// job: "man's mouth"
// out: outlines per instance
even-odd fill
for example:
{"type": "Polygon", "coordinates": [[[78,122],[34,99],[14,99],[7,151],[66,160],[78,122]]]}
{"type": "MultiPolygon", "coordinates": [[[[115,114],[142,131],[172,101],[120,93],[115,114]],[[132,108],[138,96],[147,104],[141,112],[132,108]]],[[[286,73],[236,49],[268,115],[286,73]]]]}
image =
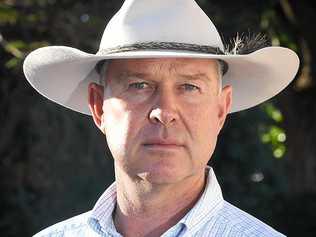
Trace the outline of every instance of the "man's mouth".
{"type": "Polygon", "coordinates": [[[149,139],[143,144],[146,148],[159,149],[178,149],[184,147],[183,143],[180,142],[176,140],[172,139],[149,139]]]}

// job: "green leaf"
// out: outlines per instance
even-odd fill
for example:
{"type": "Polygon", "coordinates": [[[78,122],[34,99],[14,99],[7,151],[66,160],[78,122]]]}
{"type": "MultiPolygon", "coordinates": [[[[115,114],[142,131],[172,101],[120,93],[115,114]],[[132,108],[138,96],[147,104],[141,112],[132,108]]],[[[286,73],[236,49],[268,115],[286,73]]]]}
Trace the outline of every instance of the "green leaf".
{"type": "Polygon", "coordinates": [[[18,66],[18,64],[22,61],[18,58],[14,57],[12,58],[5,63],[5,67],[9,69],[12,69],[18,66]]]}
{"type": "Polygon", "coordinates": [[[271,119],[275,120],[274,121],[279,123],[283,121],[283,116],[280,110],[275,107],[272,103],[266,103],[266,105],[264,107],[265,111],[271,119]]]}
{"type": "Polygon", "coordinates": [[[284,157],[284,155],[286,151],[286,147],[282,144],[283,145],[280,145],[274,148],[276,149],[273,150],[273,154],[275,158],[279,159],[283,157],[284,157]]]}
{"type": "Polygon", "coordinates": [[[18,41],[11,41],[7,43],[6,47],[12,47],[18,49],[25,49],[27,46],[27,44],[21,40],[16,40],[18,41]]]}

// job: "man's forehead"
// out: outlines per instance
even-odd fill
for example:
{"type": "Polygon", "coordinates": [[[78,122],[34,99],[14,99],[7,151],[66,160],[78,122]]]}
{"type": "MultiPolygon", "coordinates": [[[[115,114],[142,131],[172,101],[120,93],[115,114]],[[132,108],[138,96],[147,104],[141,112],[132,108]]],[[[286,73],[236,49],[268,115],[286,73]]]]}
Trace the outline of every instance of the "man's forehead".
{"type": "Polygon", "coordinates": [[[212,71],[217,72],[217,65],[216,60],[212,59],[183,58],[150,58],[148,59],[116,59],[111,61],[109,65],[109,70],[113,73],[117,74],[118,73],[150,73],[154,70],[160,70],[173,71],[177,73],[186,74],[206,73],[208,74],[212,72],[212,71]]]}

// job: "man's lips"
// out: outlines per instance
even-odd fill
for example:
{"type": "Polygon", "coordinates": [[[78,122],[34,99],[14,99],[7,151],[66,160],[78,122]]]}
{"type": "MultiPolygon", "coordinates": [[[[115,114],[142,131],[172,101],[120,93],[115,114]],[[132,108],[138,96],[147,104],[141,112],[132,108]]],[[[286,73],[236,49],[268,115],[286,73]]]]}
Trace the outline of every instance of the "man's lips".
{"type": "Polygon", "coordinates": [[[184,147],[183,143],[180,142],[176,140],[167,139],[169,140],[157,139],[150,139],[152,140],[147,140],[143,145],[148,148],[179,148],[184,147]]]}

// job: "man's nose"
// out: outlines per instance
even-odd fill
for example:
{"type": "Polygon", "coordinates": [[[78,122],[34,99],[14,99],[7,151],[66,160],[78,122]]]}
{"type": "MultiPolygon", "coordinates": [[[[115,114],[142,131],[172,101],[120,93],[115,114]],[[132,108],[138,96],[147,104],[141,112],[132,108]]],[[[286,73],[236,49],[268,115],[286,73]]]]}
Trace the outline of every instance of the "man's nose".
{"type": "Polygon", "coordinates": [[[156,101],[156,102],[150,112],[149,117],[150,121],[154,123],[160,123],[164,125],[165,126],[170,126],[176,122],[179,118],[178,110],[177,109],[176,96],[172,91],[168,90],[169,91],[161,91],[157,94],[156,101]]]}

